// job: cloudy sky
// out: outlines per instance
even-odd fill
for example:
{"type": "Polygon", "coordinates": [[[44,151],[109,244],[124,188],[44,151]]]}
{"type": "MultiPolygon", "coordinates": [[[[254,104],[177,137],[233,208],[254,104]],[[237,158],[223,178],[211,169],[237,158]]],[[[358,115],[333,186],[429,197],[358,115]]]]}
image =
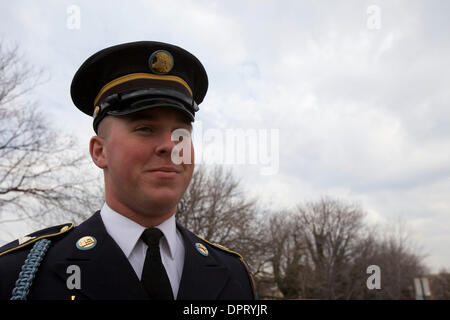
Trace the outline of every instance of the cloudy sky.
{"type": "Polygon", "coordinates": [[[69,89],[73,74],[86,58],[102,48],[119,43],[141,40],[156,40],[178,45],[190,51],[202,61],[209,75],[209,90],[198,115],[194,139],[197,149],[205,151],[197,162],[220,161],[214,151],[221,150],[243,183],[245,190],[273,208],[291,207],[298,203],[327,195],[358,203],[367,211],[369,220],[375,222],[406,221],[414,240],[428,255],[426,262],[434,271],[450,266],[450,117],[450,38],[450,1],[361,1],[287,1],[283,0],[227,1],[200,0],[74,1],[2,1],[0,5],[0,38],[7,43],[18,44],[25,58],[36,67],[44,69],[50,80],[36,89],[34,96],[59,131],[77,136],[87,152],[88,141],[93,132],[90,118],[75,109],[71,101],[69,89]],[[238,164],[239,147],[225,144],[227,134],[241,131],[254,138],[243,164],[238,164]],[[215,155],[216,159],[207,158],[208,153],[215,155]]]}

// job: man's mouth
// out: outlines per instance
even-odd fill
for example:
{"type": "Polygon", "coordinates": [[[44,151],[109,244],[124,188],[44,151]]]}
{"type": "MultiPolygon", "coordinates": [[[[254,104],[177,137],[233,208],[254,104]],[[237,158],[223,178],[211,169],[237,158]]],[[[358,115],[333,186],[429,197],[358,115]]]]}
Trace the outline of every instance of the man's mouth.
{"type": "Polygon", "coordinates": [[[147,171],[161,178],[172,178],[176,176],[178,174],[182,172],[183,171],[179,168],[172,166],[162,166],[158,167],[155,167],[148,170],[147,171]]]}

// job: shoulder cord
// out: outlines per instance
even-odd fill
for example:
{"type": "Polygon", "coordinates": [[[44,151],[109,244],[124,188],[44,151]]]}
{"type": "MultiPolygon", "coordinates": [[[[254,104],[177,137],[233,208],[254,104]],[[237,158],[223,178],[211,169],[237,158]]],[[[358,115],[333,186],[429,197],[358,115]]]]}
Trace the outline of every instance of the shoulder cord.
{"type": "Polygon", "coordinates": [[[22,268],[18,278],[15,284],[15,288],[13,289],[12,294],[11,300],[26,300],[28,294],[32,284],[33,280],[42,260],[46,253],[50,245],[51,241],[47,239],[42,239],[37,241],[29,253],[22,268]]]}

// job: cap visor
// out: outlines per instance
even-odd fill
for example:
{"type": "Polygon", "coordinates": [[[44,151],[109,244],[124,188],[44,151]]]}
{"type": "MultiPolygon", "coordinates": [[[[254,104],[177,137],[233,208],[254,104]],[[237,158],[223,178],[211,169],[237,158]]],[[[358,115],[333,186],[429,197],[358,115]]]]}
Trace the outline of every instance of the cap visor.
{"type": "Polygon", "coordinates": [[[194,116],[185,106],[175,103],[171,103],[166,102],[162,103],[148,104],[144,104],[137,106],[128,108],[120,110],[115,110],[107,111],[106,114],[108,115],[115,116],[119,116],[128,115],[146,110],[156,108],[174,108],[183,112],[188,116],[191,121],[195,120],[194,116]]]}

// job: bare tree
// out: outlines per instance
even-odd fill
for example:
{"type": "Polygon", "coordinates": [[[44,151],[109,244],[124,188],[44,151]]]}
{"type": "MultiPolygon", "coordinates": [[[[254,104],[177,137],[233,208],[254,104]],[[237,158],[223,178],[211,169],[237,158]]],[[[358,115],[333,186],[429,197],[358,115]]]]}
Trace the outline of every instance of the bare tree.
{"type": "Polygon", "coordinates": [[[0,43],[0,205],[0,223],[6,223],[26,219],[30,219],[38,224],[45,224],[49,221],[74,220],[81,220],[87,213],[88,204],[87,199],[92,199],[95,191],[90,188],[99,177],[86,174],[87,157],[79,150],[73,138],[55,132],[47,122],[43,110],[39,108],[35,102],[27,101],[27,93],[33,89],[41,80],[42,73],[28,66],[18,52],[17,47],[10,49],[6,48],[4,44],[0,43]]]}
{"type": "Polygon", "coordinates": [[[298,205],[294,212],[280,212],[273,214],[267,221],[267,235],[266,246],[270,254],[270,267],[266,267],[266,274],[264,278],[265,290],[262,295],[269,298],[276,296],[272,287],[266,284],[270,278],[284,299],[408,299],[412,297],[412,279],[426,271],[422,263],[422,258],[412,246],[408,238],[408,233],[398,225],[392,230],[396,232],[388,232],[386,227],[380,228],[364,223],[365,212],[358,206],[334,199],[326,197],[314,202],[298,205]],[[367,268],[371,265],[380,266],[382,283],[381,289],[370,290],[367,286],[367,268]]]}
{"type": "Polygon", "coordinates": [[[414,278],[422,276],[428,272],[427,268],[423,262],[424,256],[413,244],[410,238],[410,233],[407,231],[405,222],[399,221],[398,222],[382,228],[382,233],[378,234],[376,247],[371,258],[372,263],[380,267],[382,275],[382,282],[381,289],[377,291],[367,293],[370,298],[381,299],[414,299],[414,293],[413,284],[414,278]]]}
{"type": "Polygon", "coordinates": [[[261,227],[257,215],[258,210],[254,200],[248,199],[242,189],[239,182],[234,176],[230,170],[226,171],[221,167],[216,166],[209,169],[201,166],[197,166],[190,184],[184,196],[178,205],[176,215],[179,222],[200,236],[236,251],[243,255],[251,267],[253,272],[258,272],[260,260],[259,255],[261,249],[261,227]]]}
{"type": "Polygon", "coordinates": [[[346,273],[350,271],[349,266],[355,249],[362,238],[361,234],[364,214],[358,206],[347,204],[343,202],[329,198],[323,198],[317,202],[311,202],[297,207],[296,217],[298,220],[297,227],[303,231],[303,240],[306,247],[309,265],[313,271],[311,280],[312,284],[307,295],[312,294],[323,299],[342,299],[348,297],[348,290],[351,290],[351,284],[346,273]]]}
{"type": "MultiPolygon", "coordinates": [[[[280,292],[285,299],[293,299],[300,298],[305,290],[306,280],[309,277],[310,271],[306,262],[306,247],[303,238],[303,230],[298,227],[298,221],[292,212],[286,211],[272,213],[268,221],[267,229],[268,227],[266,246],[268,252],[270,252],[270,266],[268,269],[273,273],[273,281],[280,292]]],[[[273,288],[267,292],[262,292],[262,297],[272,298],[277,297],[276,292],[273,288]]]]}

